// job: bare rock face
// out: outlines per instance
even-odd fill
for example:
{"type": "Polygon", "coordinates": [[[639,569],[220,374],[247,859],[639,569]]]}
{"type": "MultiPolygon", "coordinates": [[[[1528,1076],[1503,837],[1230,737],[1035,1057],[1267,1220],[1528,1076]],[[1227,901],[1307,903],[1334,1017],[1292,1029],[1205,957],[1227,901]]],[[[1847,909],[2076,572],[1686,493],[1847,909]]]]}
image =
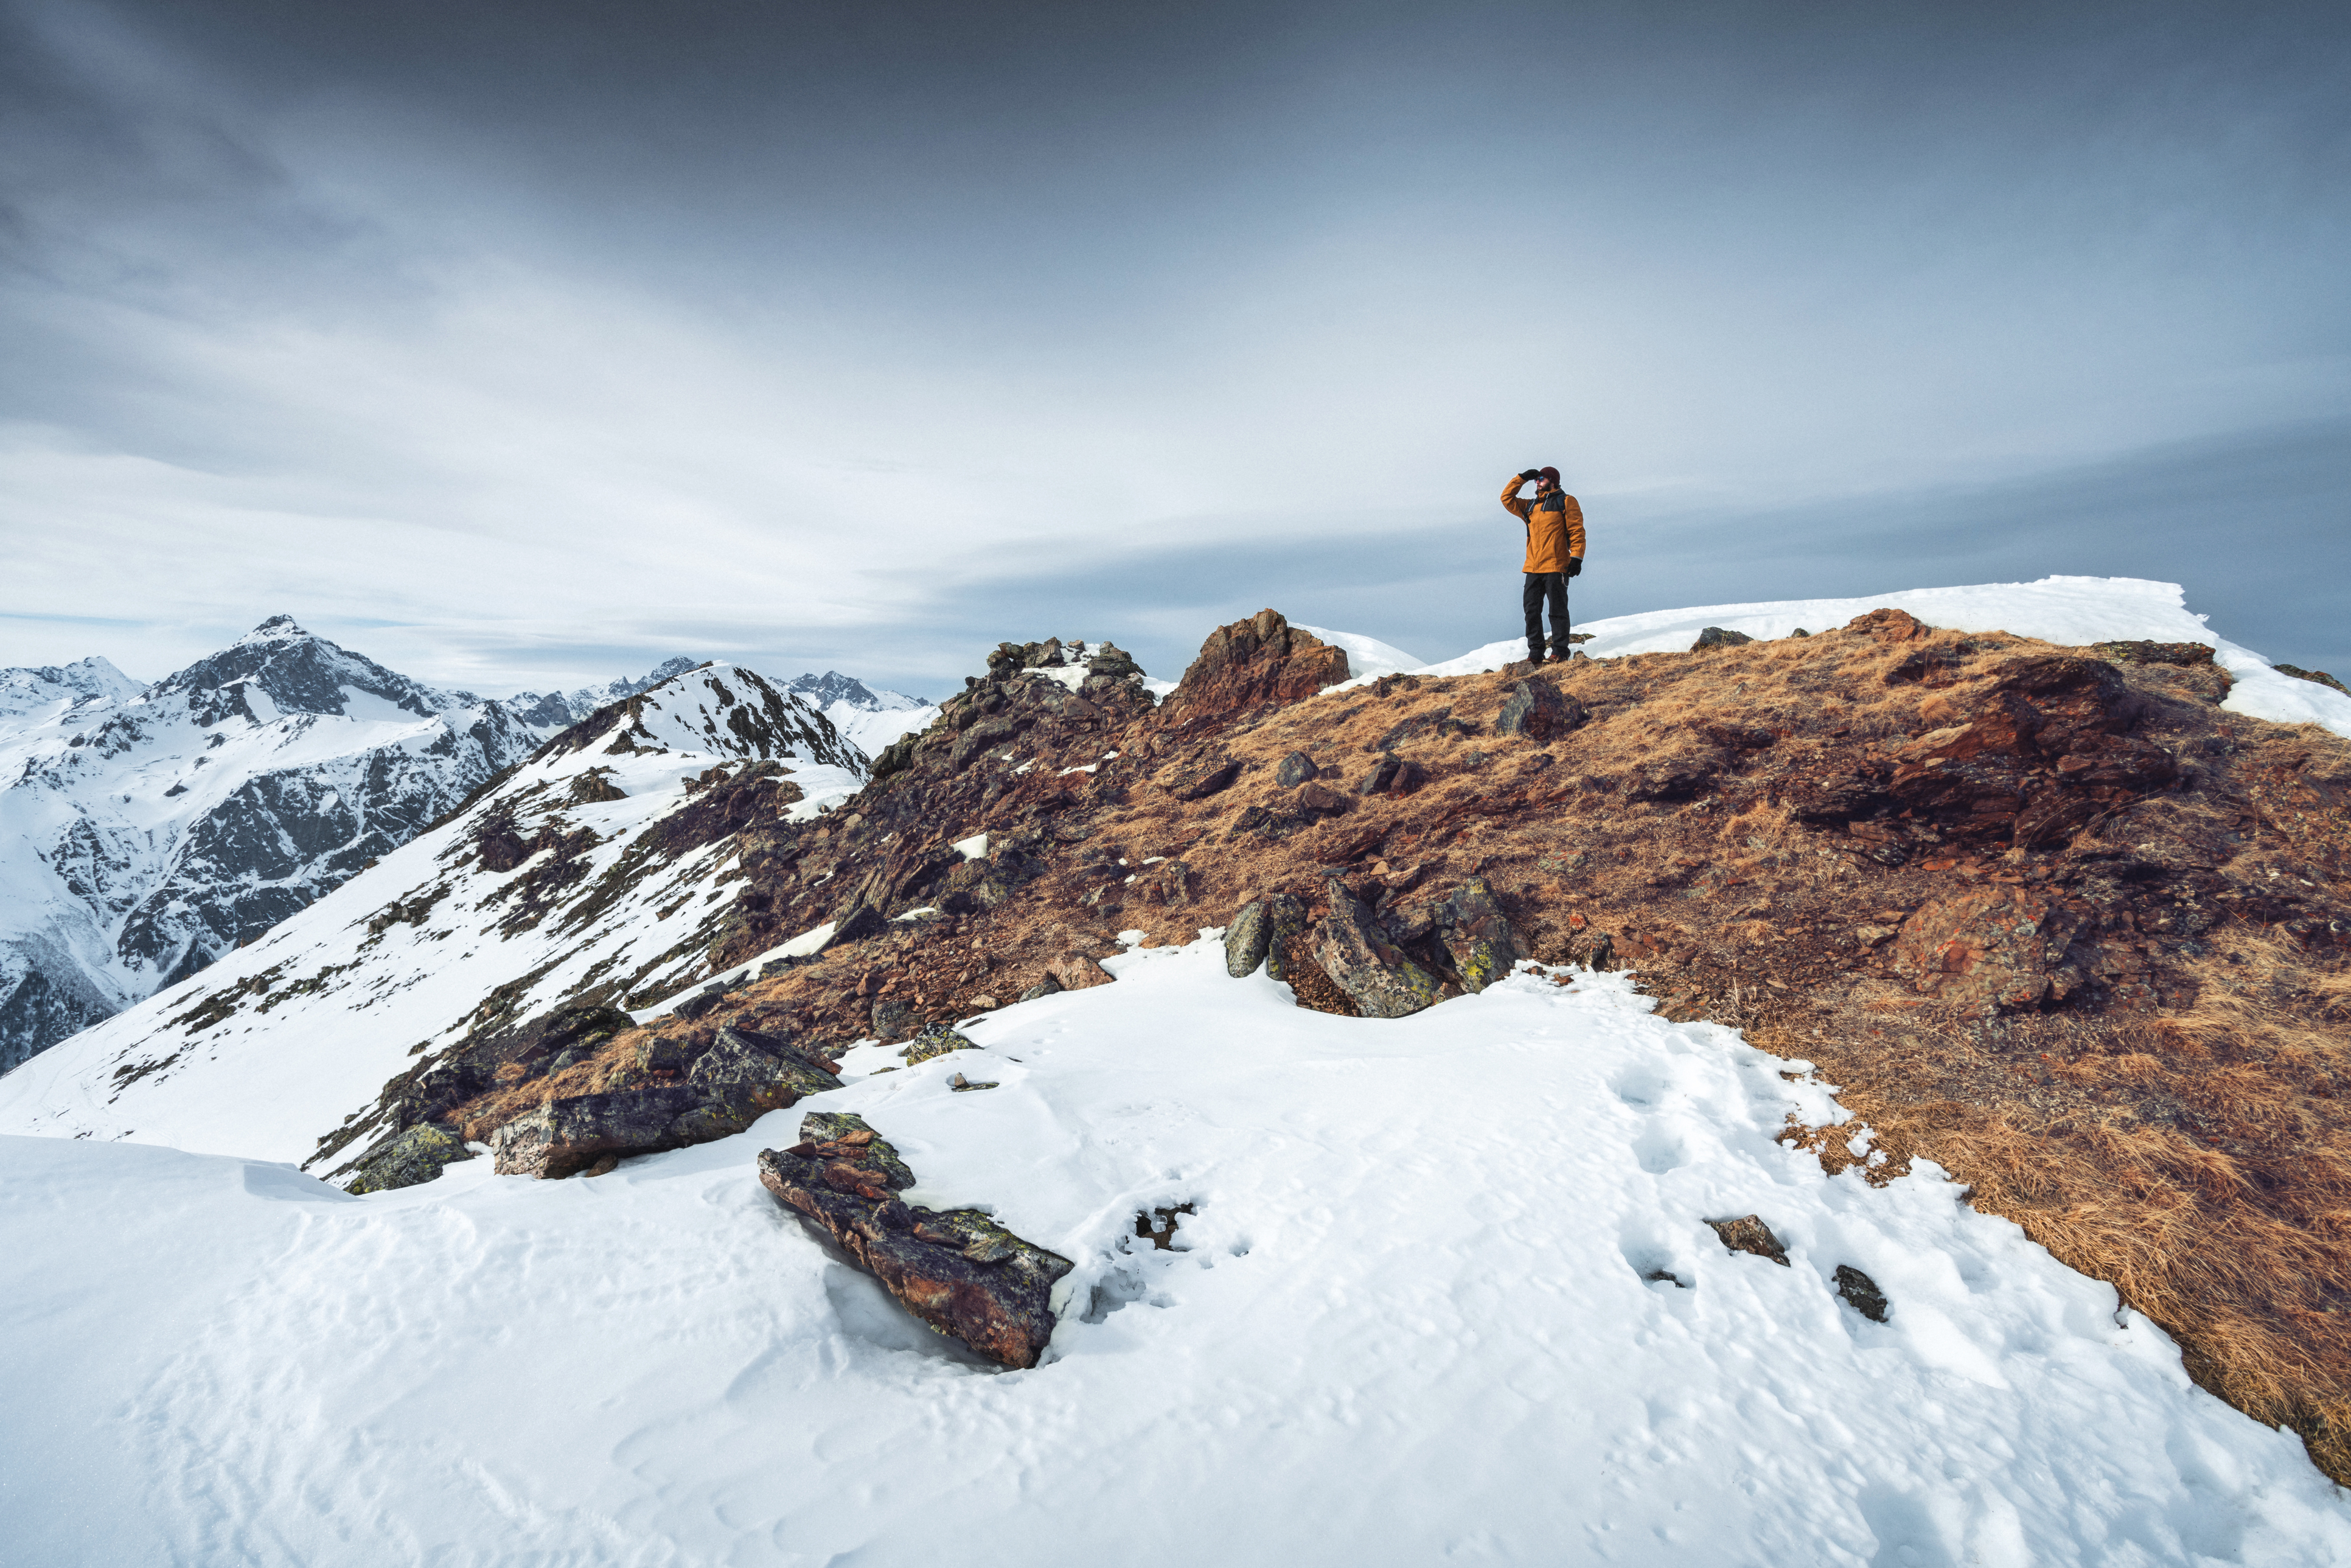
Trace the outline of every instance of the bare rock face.
{"type": "Polygon", "coordinates": [[[489,1137],[496,1172],[551,1178],[572,1176],[602,1159],[688,1146],[740,1133],[768,1111],[789,1106],[804,1096],[841,1086],[830,1068],[791,1048],[781,1037],[742,1029],[722,1028],[712,1044],[686,1063],[663,1057],[643,1070],[653,1081],[601,1092],[554,1097],[496,1128],[489,1137]]]}
{"type": "Polygon", "coordinates": [[[1514,683],[1504,701],[1493,727],[1497,734],[1522,735],[1540,743],[1548,743],[1579,727],[1589,716],[1581,703],[1562,695],[1549,681],[1529,678],[1514,683]]]}
{"type": "Polygon", "coordinates": [[[1921,993],[1980,1016],[2027,1009],[2063,999],[2089,977],[2069,953],[2074,938],[2085,923],[2085,915],[2039,894],[2020,888],[1991,887],[1928,902],[1900,927],[1892,947],[1894,968],[1921,993]]]}
{"type": "Polygon", "coordinates": [[[1483,877],[1468,878],[1437,909],[1438,936],[1466,991],[1477,992],[1507,975],[1526,953],[1491,888],[1483,877]]]}
{"type": "Polygon", "coordinates": [[[1269,609],[1212,632],[1165,705],[1172,719],[1179,722],[1263,706],[1294,702],[1351,677],[1345,652],[1290,625],[1280,612],[1269,609]]]}
{"type": "Polygon", "coordinates": [[[1970,721],[1926,733],[1899,749],[1885,791],[1896,805],[1962,838],[2009,838],[2026,845],[2062,840],[2101,811],[2158,789],[2177,776],[2177,764],[2165,749],[2126,733],[2140,717],[2140,703],[2111,664],[2095,658],[2051,656],[2020,660],[2000,684],[1975,702],[1970,721]]]}
{"type": "Polygon", "coordinates": [[[1070,1260],[1027,1242],[976,1209],[940,1211],[906,1205],[894,1195],[914,1184],[914,1176],[890,1145],[855,1116],[836,1114],[803,1120],[802,1142],[789,1149],[763,1151],[758,1158],[760,1179],[776,1199],[834,1241],[917,1318],[1008,1367],[1034,1367],[1056,1325],[1050,1301],[1052,1284],[1074,1266],[1070,1260]]]}
{"type": "Polygon", "coordinates": [[[1330,909],[1313,938],[1312,957],[1322,970],[1367,1018],[1401,1018],[1421,1010],[1439,1000],[1442,981],[1395,944],[1372,910],[1335,876],[1327,883],[1330,909]]]}

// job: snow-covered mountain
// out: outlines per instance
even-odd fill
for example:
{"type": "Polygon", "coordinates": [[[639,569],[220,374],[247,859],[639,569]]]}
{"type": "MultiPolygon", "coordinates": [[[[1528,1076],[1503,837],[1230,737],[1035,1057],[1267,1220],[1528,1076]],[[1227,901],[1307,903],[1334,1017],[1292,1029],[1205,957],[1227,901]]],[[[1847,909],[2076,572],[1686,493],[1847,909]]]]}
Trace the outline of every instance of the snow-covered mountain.
{"type": "Polygon", "coordinates": [[[0,668],[0,735],[53,720],[79,703],[135,695],[143,687],[103,658],[92,656],[65,666],[0,668]]]}
{"type": "Polygon", "coordinates": [[[503,703],[521,722],[550,733],[583,719],[610,704],[624,700],[697,666],[698,660],[676,655],[655,667],[643,678],[619,678],[602,686],[584,686],[569,692],[521,692],[503,703]]]}
{"type": "Polygon", "coordinates": [[[789,682],[790,689],[818,706],[835,727],[869,756],[878,755],[904,734],[923,730],[937,714],[937,707],[918,697],[872,687],[835,670],[822,674],[804,674],[789,682]]]}
{"type": "Polygon", "coordinates": [[[498,704],[424,685],[313,635],[281,614],[225,650],[142,689],[98,658],[58,669],[9,670],[0,680],[11,714],[0,728],[0,1066],[12,1065],[256,937],[405,841],[542,739],[498,704]]]}
{"type": "Polygon", "coordinates": [[[279,924],[261,939],[0,1079],[0,1126],[60,1135],[135,1139],[293,1161],[316,1155],[323,1134],[368,1132],[365,1115],[386,1082],[485,1022],[519,1023],[562,1001],[652,1000],[699,978],[705,949],[727,926],[746,884],[727,873],[737,830],[758,821],[804,820],[862,785],[866,762],[808,702],[744,668],[713,664],[678,674],[569,730],[464,810],[279,924]]]}

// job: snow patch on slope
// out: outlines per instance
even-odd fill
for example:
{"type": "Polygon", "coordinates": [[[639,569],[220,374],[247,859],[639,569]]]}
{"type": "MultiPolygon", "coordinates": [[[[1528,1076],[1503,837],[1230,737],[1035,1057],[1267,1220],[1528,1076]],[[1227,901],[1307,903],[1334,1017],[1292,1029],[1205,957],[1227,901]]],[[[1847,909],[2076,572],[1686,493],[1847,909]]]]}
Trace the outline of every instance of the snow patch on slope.
{"type": "Polygon", "coordinates": [[[1829,1092],[1714,1026],[1668,1024],[1618,976],[1518,976],[1482,994],[1391,1023],[1301,1011],[1279,983],[1227,977],[1219,944],[1111,957],[1118,983],[1002,1009],[969,1028],[980,1049],[852,1082],[731,1140],[632,1161],[597,1180],[501,1179],[476,1159],[424,1186],[354,1200],[279,1166],[146,1148],[0,1138],[0,1290],[16,1325],[0,1346],[16,1420],[0,1426],[12,1545],[29,1561],[827,1562],[1091,1564],[1102,1542],[1070,1521],[1108,1521],[1121,1563],[1939,1563],[2331,1564],[2351,1560],[2351,1516],[2290,1435],[2263,1428],[2192,1385],[2167,1336],[1926,1170],[1877,1189],[1774,1142],[1784,1115],[1836,1119],[1829,1092]],[[1046,1364],[998,1374],[920,1327],[780,1213],[755,1179],[755,1151],[792,1140],[803,1109],[857,1110],[895,1143],[923,1179],[912,1200],[974,1204],[1074,1261],[1046,1364]],[[1758,1212],[1787,1243],[1790,1267],[1723,1250],[1703,1220],[1758,1212]],[[1893,1303],[1886,1323],[1865,1321],[1832,1288],[1839,1263],[1868,1271],[1893,1303]],[[1173,1251],[1135,1240],[1134,1216],[1182,1202],[1173,1251]],[[557,1388],[561,1419],[517,1421],[557,1388]],[[954,1093],[955,1071],[1000,1087],[954,1093]]]}

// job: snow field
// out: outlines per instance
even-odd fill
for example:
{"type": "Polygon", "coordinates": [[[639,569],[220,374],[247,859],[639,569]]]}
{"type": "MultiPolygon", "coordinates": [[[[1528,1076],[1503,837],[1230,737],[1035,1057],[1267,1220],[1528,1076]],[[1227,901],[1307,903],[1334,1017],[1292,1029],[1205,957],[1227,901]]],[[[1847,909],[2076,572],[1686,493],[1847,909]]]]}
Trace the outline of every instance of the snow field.
{"type": "Polygon", "coordinates": [[[967,1030],[983,1047],[905,1069],[872,1044],[848,1053],[849,1084],[722,1143],[632,1161],[594,1181],[500,1179],[477,1159],[423,1186],[354,1199],[281,1167],[131,1145],[0,1138],[5,1371],[18,1420],[0,1425],[0,1526],[28,1561],[1089,1564],[1100,1563],[2324,1563],[2351,1561],[2351,1515],[2298,1448],[2191,1386],[2168,1338],[1926,1170],[1876,1189],[1772,1142],[1786,1114],[1839,1119],[1831,1092],[1716,1027],[1665,1022],[1621,976],[1531,972],[1401,1021],[1345,1019],[1297,1009],[1282,985],[1227,977],[1217,941],[1111,957],[1118,983],[998,1010],[967,1030]],[[752,1160],[816,1107],[863,1113],[923,1177],[912,1202],[977,1205],[1076,1261],[1048,1363],[1026,1374],[990,1371],[922,1328],[798,1228],[758,1187],[752,1160]],[[1701,1221],[1755,1211],[1779,1233],[1792,1267],[1724,1251],[1701,1221]],[[1839,1302],[1829,1278],[1839,1262],[1867,1270],[1893,1302],[1883,1326],[1839,1302]],[[1136,1212],[1188,1201],[1172,1251],[1133,1238],[1136,1212]],[[952,1093],[955,1072],[999,1088],[952,1093]]]}
{"type": "MultiPolygon", "coordinates": [[[[1574,623],[1574,630],[1593,634],[1579,650],[1593,658],[1688,650],[1703,629],[1715,625],[1763,640],[1784,638],[1800,627],[1814,633],[1837,628],[1879,606],[1902,609],[1932,626],[1970,632],[2004,632],[2071,646],[2116,640],[2203,643],[2215,648],[2215,659],[2237,682],[2223,708],[2279,723],[2314,722],[2351,737],[2351,698],[2318,684],[2278,674],[2265,657],[2212,634],[2201,615],[2188,612],[2180,585],[2142,580],[2053,576],[2032,583],[1981,585],[1904,591],[1855,598],[1769,601],[1677,609],[1574,623]]],[[[1444,676],[1498,670],[1524,656],[1524,638],[1513,637],[1436,664],[1414,667],[1413,673],[1444,676]]]]}

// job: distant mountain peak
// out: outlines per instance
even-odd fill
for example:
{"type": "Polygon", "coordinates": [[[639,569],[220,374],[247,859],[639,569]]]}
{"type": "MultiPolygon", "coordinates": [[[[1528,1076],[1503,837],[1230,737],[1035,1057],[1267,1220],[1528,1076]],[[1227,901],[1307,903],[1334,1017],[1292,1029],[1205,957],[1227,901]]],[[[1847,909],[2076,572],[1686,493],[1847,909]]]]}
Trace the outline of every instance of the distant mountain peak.
{"type": "Polygon", "coordinates": [[[238,640],[238,645],[258,643],[281,642],[310,639],[312,634],[298,623],[292,616],[281,613],[269,617],[238,640]]]}
{"type": "Polygon", "coordinates": [[[922,699],[893,692],[869,687],[861,681],[831,669],[823,674],[805,674],[788,683],[790,690],[807,696],[824,706],[844,702],[853,708],[867,712],[898,711],[928,706],[922,699]]]}

